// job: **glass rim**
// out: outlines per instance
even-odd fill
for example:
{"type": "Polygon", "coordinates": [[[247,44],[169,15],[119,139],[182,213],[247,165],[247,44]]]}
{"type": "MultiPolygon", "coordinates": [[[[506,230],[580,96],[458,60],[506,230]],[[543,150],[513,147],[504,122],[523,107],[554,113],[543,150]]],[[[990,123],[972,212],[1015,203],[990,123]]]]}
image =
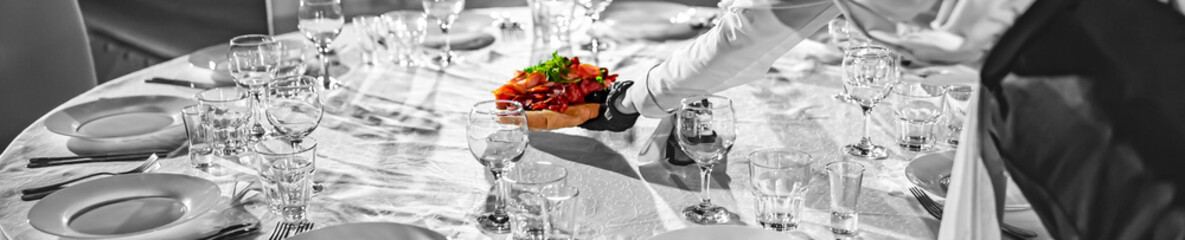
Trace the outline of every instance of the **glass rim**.
{"type": "Polygon", "coordinates": [[[788,9],[799,8],[810,7],[826,3],[833,2],[828,0],[818,0],[816,1],[807,3],[797,4],[785,3],[784,1],[779,3],[773,3],[768,5],[762,6],[740,7],[743,9],[788,9]]]}
{"type": "Polygon", "coordinates": [[[383,13],[379,16],[387,16],[389,17],[394,16],[402,16],[400,17],[406,16],[427,17],[427,14],[422,11],[399,10],[398,10],[394,10],[396,11],[391,11],[383,13]]]}
{"type": "Polygon", "coordinates": [[[858,46],[849,48],[848,50],[844,52],[844,57],[846,58],[850,56],[853,57],[857,52],[871,51],[878,56],[892,57],[895,53],[893,50],[883,46],[875,45],[864,45],[862,46],[858,46]]]}
{"type": "Polygon", "coordinates": [[[948,93],[948,87],[943,85],[937,84],[928,83],[919,81],[898,81],[894,86],[892,90],[893,93],[901,96],[915,98],[931,98],[942,97],[948,93]],[[902,92],[903,90],[900,86],[909,86],[910,88],[914,87],[931,86],[939,92],[932,94],[913,94],[906,92],[902,92]]]}
{"type": "Polygon", "coordinates": [[[198,103],[200,104],[194,104],[186,106],[183,107],[179,110],[182,115],[200,115],[202,110],[207,110],[212,108],[213,107],[206,104],[202,104],[198,103]],[[197,109],[196,111],[194,110],[197,109]]]}
{"type": "Polygon", "coordinates": [[[229,44],[233,46],[237,45],[242,46],[263,45],[272,42],[277,42],[273,36],[264,34],[246,34],[244,35],[239,35],[234,37],[229,40],[229,44]],[[255,43],[251,43],[239,42],[239,40],[244,40],[251,38],[257,38],[262,41],[255,43]]]}
{"type": "Polygon", "coordinates": [[[535,185],[540,185],[554,183],[562,181],[568,176],[568,169],[557,164],[550,162],[543,161],[539,162],[533,162],[523,163],[519,165],[514,167],[511,171],[519,171],[528,166],[547,166],[554,169],[559,169],[560,176],[554,179],[548,179],[544,181],[530,181],[514,180],[514,174],[505,174],[502,179],[508,183],[514,184],[535,185]]]}
{"type": "Polygon", "coordinates": [[[340,0],[300,0],[299,3],[301,5],[323,5],[336,4],[340,4],[340,0]]]}
{"type": "Polygon", "coordinates": [[[512,113],[523,112],[525,115],[525,110],[524,106],[520,103],[516,101],[508,100],[484,100],[476,103],[471,107],[472,111],[484,114],[488,114],[493,115],[495,114],[500,115],[512,113]],[[509,104],[513,105],[516,109],[499,109],[497,104],[509,104]],[[490,104],[494,104],[494,108],[486,108],[480,107],[478,106],[488,105],[490,104]]]}
{"type": "Polygon", "coordinates": [[[567,197],[566,201],[572,199],[579,197],[581,193],[580,189],[573,186],[563,185],[554,185],[550,186],[547,186],[542,189],[540,194],[545,196],[545,197],[554,195],[550,195],[555,192],[562,193],[566,193],[570,192],[572,194],[564,194],[563,197],[567,197]],[[570,190],[572,191],[565,191],[570,190]]]}
{"type": "Polygon", "coordinates": [[[788,169],[793,167],[787,166],[780,167],[776,166],[771,166],[765,163],[761,163],[761,161],[754,161],[756,155],[763,153],[778,152],[785,152],[802,155],[806,157],[805,163],[809,166],[815,163],[814,157],[807,152],[791,148],[785,147],[770,147],[766,148],[758,149],[748,154],[748,159],[752,165],[758,166],[763,168],[774,169],[788,169]]]}
{"type": "Polygon", "coordinates": [[[700,95],[698,96],[687,97],[680,100],[680,104],[682,109],[707,110],[723,109],[727,108],[731,108],[732,103],[731,99],[726,97],[715,95],[700,95]],[[709,99],[723,100],[726,104],[722,106],[715,101],[709,100],[709,102],[713,103],[710,107],[694,106],[690,106],[689,101],[699,101],[709,99]]]}
{"type": "Polygon", "coordinates": [[[304,75],[295,75],[291,76],[285,76],[274,79],[267,83],[268,88],[291,89],[301,88],[305,87],[310,86],[316,87],[318,85],[317,78],[312,76],[304,75]],[[295,81],[298,82],[302,82],[306,80],[310,81],[306,84],[287,85],[279,86],[273,86],[278,83],[283,82],[291,82],[295,81]]]}
{"type": "Polygon", "coordinates": [[[318,141],[311,137],[305,137],[298,143],[300,148],[290,148],[294,151],[280,152],[267,151],[262,148],[265,142],[274,141],[279,141],[287,143],[290,143],[286,146],[292,146],[293,142],[277,138],[263,140],[257,143],[253,144],[252,150],[257,153],[262,155],[273,156],[280,156],[295,155],[308,152],[314,150],[318,145],[318,141]]]}
{"type": "Polygon", "coordinates": [[[839,165],[847,165],[858,166],[858,172],[862,174],[866,170],[866,166],[864,164],[857,162],[841,160],[842,161],[834,161],[826,164],[824,168],[827,172],[850,173],[850,171],[839,172],[833,167],[839,165]]]}
{"type": "MultiPolygon", "coordinates": [[[[247,91],[236,86],[231,87],[221,87],[209,89],[197,93],[193,96],[200,101],[198,102],[205,102],[222,103],[233,102],[248,99],[249,95],[247,91]],[[206,97],[202,97],[209,93],[225,91],[229,89],[233,89],[239,93],[237,98],[217,99],[213,99],[206,97]]],[[[219,95],[224,95],[223,93],[219,95]]]]}

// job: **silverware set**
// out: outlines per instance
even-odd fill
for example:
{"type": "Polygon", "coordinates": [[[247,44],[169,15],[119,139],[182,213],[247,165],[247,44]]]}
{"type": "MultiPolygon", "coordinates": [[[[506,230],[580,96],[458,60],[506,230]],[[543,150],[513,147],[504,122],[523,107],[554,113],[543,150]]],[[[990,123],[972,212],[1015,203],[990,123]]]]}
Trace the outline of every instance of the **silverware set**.
{"type": "Polygon", "coordinates": [[[21,191],[22,194],[21,199],[24,201],[40,200],[46,196],[64,188],[68,185],[76,182],[98,176],[107,175],[118,175],[140,173],[146,172],[158,166],[156,163],[158,159],[157,155],[153,154],[139,166],[130,170],[122,172],[104,172],[96,173],[79,177],[62,182],[45,186],[28,188],[21,191]]]}
{"type": "Polygon", "coordinates": [[[258,223],[252,222],[250,223],[245,223],[233,225],[226,227],[222,229],[218,232],[212,235],[198,239],[201,240],[216,240],[235,239],[240,237],[258,232],[260,228],[258,223]]]}
{"type": "Polygon", "coordinates": [[[170,85],[179,86],[197,89],[210,89],[219,87],[232,86],[235,84],[231,83],[201,83],[185,80],[174,79],[159,77],[155,77],[150,79],[147,79],[143,82],[147,83],[162,84],[170,85]]]}
{"type": "MultiPolygon", "coordinates": [[[[930,215],[940,220],[942,219],[943,211],[943,206],[935,201],[927,195],[924,191],[917,187],[910,187],[910,192],[930,215]]],[[[1001,231],[1007,235],[1017,239],[1028,239],[1037,237],[1036,233],[1032,231],[1007,224],[1001,222],[1001,231]]]]}
{"type": "Polygon", "coordinates": [[[111,154],[78,156],[56,157],[38,157],[30,158],[26,167],[31,168],[39,168],[66,165],[86,163],[109,162],[117,162],[140,161],[152,155],[162,155],[171,153],[167,150],[149,150],[147,151],[111,154]]]}
{"type": "Polygon", "coordinates": [[[499,28],[503,39],[513,40],[514,39],[519,39],[525,37],[525,31],[522,26],[522,25],[512,19],[509,14],[505,14],[503,13],[499,14],[495,13],[493,17],[495,18],[494,24],[499,28]]]}
{"type": "Polygon", "coordinates": [[[289,237],[290,235],[294,235],[308,231],[312,229],[314,225],[312,222],[305,221],[301,222],[283,222],[277,225],[275,230],[269,239],[270,240],[282,240],[289,237]]]}

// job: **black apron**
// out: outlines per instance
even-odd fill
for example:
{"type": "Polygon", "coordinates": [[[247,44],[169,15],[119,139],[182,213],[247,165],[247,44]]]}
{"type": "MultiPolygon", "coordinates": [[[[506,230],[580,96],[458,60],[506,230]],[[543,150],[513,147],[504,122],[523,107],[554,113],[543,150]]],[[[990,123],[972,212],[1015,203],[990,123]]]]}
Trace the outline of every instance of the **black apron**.
{"type": "MultiPolygon", "coordinates": [[[[984,163],[994,177],[1007,170],[1027,197],[1050,233],[1057,239],[1185,239],[1185,16],[1157,0],[1037,0],[1001,38],[989,55],[981,72],[982,83],[980,117],[984,163]]],[[[993,181],[997,193],[1003,193],[1003,184],[997,176],[993,181]]],[[[1003,203],[1002,196],[997,196],[997,203],[1003,203]]]]}

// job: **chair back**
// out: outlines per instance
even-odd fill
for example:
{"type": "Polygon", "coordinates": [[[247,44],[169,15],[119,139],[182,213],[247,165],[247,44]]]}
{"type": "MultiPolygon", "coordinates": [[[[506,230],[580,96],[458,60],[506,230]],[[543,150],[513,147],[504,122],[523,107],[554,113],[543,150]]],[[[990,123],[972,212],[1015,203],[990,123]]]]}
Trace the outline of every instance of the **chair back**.
{"type": "Polygon", "coordinates": [[[6,146],[29,125],[57,106],[95,86],[96,80],[93,62],[82,16],[77,0],[0,0],[0,67],[0,117],[0,146],[6,146]]]}

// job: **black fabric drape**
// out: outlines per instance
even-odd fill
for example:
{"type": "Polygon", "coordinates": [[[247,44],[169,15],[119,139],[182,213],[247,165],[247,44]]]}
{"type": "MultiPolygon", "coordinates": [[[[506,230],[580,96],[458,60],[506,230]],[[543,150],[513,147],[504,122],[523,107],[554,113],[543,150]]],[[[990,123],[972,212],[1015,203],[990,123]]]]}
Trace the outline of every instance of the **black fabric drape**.
{"type": "Polygon", "coordinates": [[[991,171],[1008,171],[1029,199],[1051,234],[1057,239],[1185,239],[1185,76],[1185,16],[1163,3],[1153,0],[1038,0],[1005,34],[989,55],[983,67],[980,120],[985,163],[991,171]]]}

